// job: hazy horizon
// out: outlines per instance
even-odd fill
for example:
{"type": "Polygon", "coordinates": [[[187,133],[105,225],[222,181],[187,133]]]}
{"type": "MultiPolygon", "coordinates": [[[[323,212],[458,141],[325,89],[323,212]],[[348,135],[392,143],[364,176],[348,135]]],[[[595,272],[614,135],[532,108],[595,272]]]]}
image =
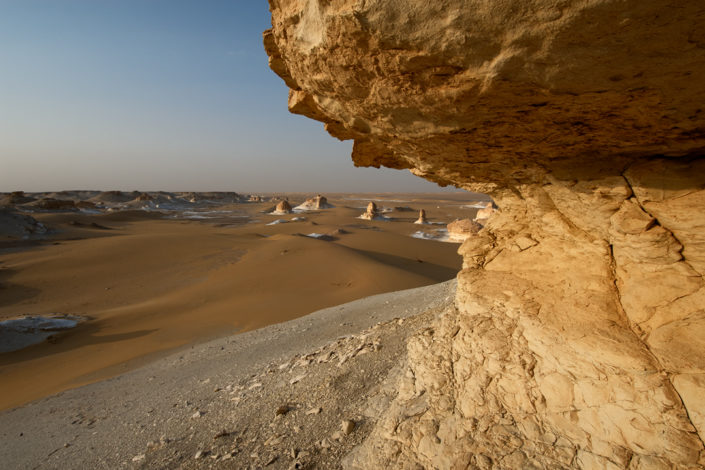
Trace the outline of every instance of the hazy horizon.
{"type": "Polygon", "coordinates": [[[441,188],[405,171],[354,168],[350,156],[352,142],[340,142],[326,134],[322,124],[287,112],[287,86],[269,69],[260,34],[271,25],[267,2],[128,0],[68,0],[60,2],[28,0],[5,3],[0,21],[0,104],[0,191],[53,191],[71,187],[156,189],[291,192],[331,191],[346,192],[435,192],[441,188]]]}

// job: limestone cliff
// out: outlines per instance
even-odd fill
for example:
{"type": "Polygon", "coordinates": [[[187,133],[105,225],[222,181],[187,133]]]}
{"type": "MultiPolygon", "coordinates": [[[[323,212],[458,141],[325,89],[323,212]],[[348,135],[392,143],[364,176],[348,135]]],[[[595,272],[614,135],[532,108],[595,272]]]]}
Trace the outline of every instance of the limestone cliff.
{"type": "Polygon", "coordinates": [[[273,28],[263,35],[271,67],[290,87],[289,110],[323,122],[337,139],[354,139],[353,159],[357,165],[404,168],[433,181],[491,194],[499,209],[481,232],[461,245],[465,268],[460,274],[455,309],[409,343],[409,360],[398,398],[351,465],[408,468],[704,468],[705,456],[705,172],[705,3],[646,0],[510,0],[493,2],[473,0],[270,0],[273,28]]]}

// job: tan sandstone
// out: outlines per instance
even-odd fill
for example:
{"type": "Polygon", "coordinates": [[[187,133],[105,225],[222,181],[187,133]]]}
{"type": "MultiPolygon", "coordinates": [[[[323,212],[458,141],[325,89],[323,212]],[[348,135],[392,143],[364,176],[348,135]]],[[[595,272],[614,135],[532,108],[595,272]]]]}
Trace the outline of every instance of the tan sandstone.
{"type": "Polygon", "coordinates": [[[453,241],[464,241],[471,236],[476,235],[482,228],[481,224],[469,219],[460,219],[452,222],[447,225],[448,237],[453,241]]]}
{"type": "Polygon", "coordinates": [[[459,274],[455,311],[447,313],[410,341],[399,392],[370,437],[347,462],[357,468],[591,468],[621,469],[702,468],[705,464],[705,282],[705,111],[705,3],[646,0],[598,0],[588,1],[510,0],[499,2],[449,0],[270,0],[273,27],[263,35],[271,67],[290,86],[289,110],[321,121],[334,137],[354,140],[352,159],[358,166],[405,168],[430,180],[491,195],[499,210],[486,221],[484,229],[463,243],[464,270],[459,274]]]}
{"type": "Polygon", "coordinates": [[[496,209],[493,203],[489,201],[484,208],[478,210],[475,216],[474,221],[478,223],[483,226],[485,225],[491,216],[495,213],[496,209]]]}

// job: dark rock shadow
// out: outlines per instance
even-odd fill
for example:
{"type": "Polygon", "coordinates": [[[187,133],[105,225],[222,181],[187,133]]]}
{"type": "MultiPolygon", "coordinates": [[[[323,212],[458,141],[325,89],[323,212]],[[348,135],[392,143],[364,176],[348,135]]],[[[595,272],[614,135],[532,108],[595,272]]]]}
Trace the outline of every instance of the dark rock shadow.
{"type": "Polygon", "coordinates": [[[429,277],[437,282],[443,282],[455,278],[459,270],[456,268],[451,268],[433,263],[428,262],[418,258],[407,258],[390,254],[361,249],[351,248],[358,253],[382,263],[397,267],[422,276],[429,277]]]}
{"type": "Polygon", "coordinates": [[[12,305],[37,296],[41,291],[35,288],[13,283],[7,280],[17,273],[17,270],[9,268],[0,268],[0,306],[5,306],[12,305]]]}
{"type": "Polygon", "coordinates": [[[102,329],[99,322],[87,321],[70,330],[59,332],[51,336],[44,341],[19,350],[0,354],[0,367],[12,364],[13,365],[54,354],[65,352],[76,348],[99,344],[119,342],[133,339],[148,335],[158,330],[156,329],[146,329],[117,334],[103,335],[97,335],[102,329]]]}

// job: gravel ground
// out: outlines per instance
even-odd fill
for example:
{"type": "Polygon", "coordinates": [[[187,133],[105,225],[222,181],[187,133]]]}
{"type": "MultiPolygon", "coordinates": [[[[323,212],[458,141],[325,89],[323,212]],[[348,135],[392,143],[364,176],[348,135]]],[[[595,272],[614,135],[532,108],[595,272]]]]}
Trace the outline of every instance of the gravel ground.
{"type": "Polygon", "coordinates": [[[401,373],[407,338],[454,302],[455,280],[436,285],[374,296],[323,310],[295,320],[193,346],[121,376],[65,392],[0,414],[0,461],[5,469],[269,468],[340,468],[340,460],[366,437],[389,402],[394,398],[396,379],[401,373]]]}

